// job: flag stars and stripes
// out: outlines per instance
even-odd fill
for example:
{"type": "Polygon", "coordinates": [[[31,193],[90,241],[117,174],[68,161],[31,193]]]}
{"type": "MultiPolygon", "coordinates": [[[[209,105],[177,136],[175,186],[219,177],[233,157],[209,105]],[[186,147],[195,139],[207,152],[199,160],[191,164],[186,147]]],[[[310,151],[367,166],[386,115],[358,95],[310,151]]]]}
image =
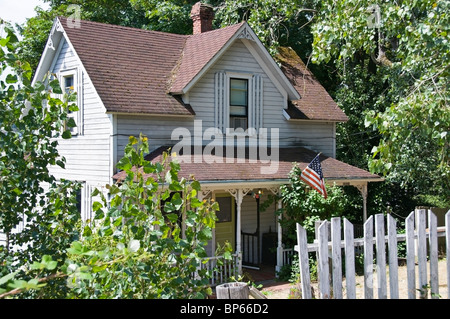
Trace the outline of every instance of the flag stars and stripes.
{"type": "Polygon", "coordinates": [[[324,181],[323,174],[319,158],[320,152],[302,172],[300,178],[306,183],[310,186],[315,189],[322,194],[325,199],[327,198],[327,194],[324,181]]]}

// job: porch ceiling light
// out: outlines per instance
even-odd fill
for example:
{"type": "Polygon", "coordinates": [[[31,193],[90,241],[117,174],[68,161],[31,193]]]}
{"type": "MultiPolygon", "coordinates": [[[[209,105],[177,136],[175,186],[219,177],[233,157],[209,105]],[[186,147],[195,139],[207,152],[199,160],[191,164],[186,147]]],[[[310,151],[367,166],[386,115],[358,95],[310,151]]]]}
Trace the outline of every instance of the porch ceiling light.
{"type": "Polygon", "coordinates": [[[264,192],[260,189],[257,190],[259,191],[255,192],[257,193],[253,192],[253,197],[257,199],[261,198],[260,197],[263,193],[264,192]]]}

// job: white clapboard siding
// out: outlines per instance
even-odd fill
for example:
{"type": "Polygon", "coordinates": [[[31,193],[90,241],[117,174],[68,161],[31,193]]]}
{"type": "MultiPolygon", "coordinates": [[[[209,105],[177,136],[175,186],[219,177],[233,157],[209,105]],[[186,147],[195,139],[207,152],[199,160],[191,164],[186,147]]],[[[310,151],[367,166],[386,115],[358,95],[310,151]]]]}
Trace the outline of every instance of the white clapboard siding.
{"type": "Polygon", "coordinates": [[[297,237],[298,245],[294,248],[299,254],[299,263],[303,298],[311,298],[308,258],[308,252],[316,252],[317,256],[319,288],[318,295],[320,299],[333,298],[339,299],[343,297],[341,250],[345,251],[345,270],[347,298],[352,299],[356,298],[355,287],[355,264],[354,247],[364,245],[364,298],[373,299],[373,246],[376,245],[376,259],[377,295],[379,299],[399,299],[400,284],[405,285],[408,291],[407,298],[412,299],[416,298],[416,291],[420,292],[419,298],[440,298],[439,277],[444,275],[438,273],[438,236],[446,236],[447,288],[450,282],[449,239],[450,210],[445,217],[445,227],[438,227],[436,215],[430,210],[418,209],[407,217],[405,221],[405,234],[397,233],[397,223],[391,215],[376,214],[375,218],[369,217],[364,226],[364,238],[354,239],[353,226],[344,218],[344,240],[340,239],[341,229],[341,221],[339,217],[331,219],[331,241],[329,241],[327,221],[322,222],[318,229],[315,243],[308,244],[306,231],[301,225],[297,223],[297,237]],[[399,282],[398,275],[398,266],[397,245],[398,241],[406,241],[407,263],[407,282],[399,282]],[[388,247],[389,279],[389,289],[387,288],[386,263],[386,242],[388,247]],[[329,266],[331,250],[331,272],[329,266]],[[430,271],[429,277],[427,273],[428,264],[430,271]],[[329,283],[332,282],[332,291],[329,283]],[[384,226],[386,222],[387,232],[384,226]],[[416,262],[418,271],[416,274],[416,262]],[[418,288],[415,284],[417,279],[418,288]]]}
{"type": "Polygon", "coordinates": [[[106,111],[88,75],[85,71],[81,62],[64,39],[63,44],[52,64],[53,68],[51,71],[56,74],[63,72],[74,72],[76,76],[77,105],[78,105],[76,134],[70,140],[58,139],[58,153],[66,159],[65,170],[56,165],[49,168],[51,172],[58,179],[67,179],[81,182],[84,186],[81,192],[81,215],[84,220],[89,219],[92,214],[91,204],[92,199],[90,194],[94,187],[102,187],[111,182],[112,169],[111,156],[111,132],[113,131],[111,118],[106,111]]]}
{"type": "Polygon", "coordinates": [[[175,134],[172,140],[172,133],[178,128],[184,128],[189,130],[190,138],[193,142],[194,136],[194,122],[192,118],[174,117],[148,116],[126,115],[117,115],[117,149],[118,147],[117,161],[123,156],[125,147],[129,141],[129,137],[133,136],[137,137],[141,134],[147,136],[150,150],[153,150],[160,146],[174,145],[181,141],[184,137],[179,136],[175,134]]]}

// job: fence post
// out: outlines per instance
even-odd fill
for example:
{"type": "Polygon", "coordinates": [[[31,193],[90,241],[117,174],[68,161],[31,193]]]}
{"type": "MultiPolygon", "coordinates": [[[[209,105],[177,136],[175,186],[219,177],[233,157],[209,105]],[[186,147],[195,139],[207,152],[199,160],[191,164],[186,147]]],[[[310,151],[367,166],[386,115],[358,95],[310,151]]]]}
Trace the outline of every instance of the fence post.
{"type": "Polygon", "coordinates": [[[388,239],[389,261],[389,268],[390,290],[390,299],[399,299],[398,274],[398,260],[397,237],[396,220],[390,215],[387,216],[388,224],[388,239]]]}
{"type": "Polygon", "coordinates": [[[338,299],[342,299],[342,269],[341,246],[341,221],[340,217],[332,217],[331,220],[331,226],[332,248],[332,269],[333,291],[333,298],[338,299]]]}
{"type": "Polygon", "coordinates": [[[419,284],[420,294],[421,298],[424,298],[426,294],[427,278],[427,255],[426,251],[427,247],[426,238],[426,217],[424,209],[416,210],[417,218],[417,240],[418,260],[419,280],[419,284]]]}
{"type": "Polygon", "coordinates": [[[354,234],[353,225],[344,217],[344,236],[345,246],[344,244],[345,252],[345,267],[346,279],[347,299],[356,299],[356,292],[355,269],[355,255],[354,238],[354,234]]]}
{"type": "Polygon", "coordinates": [[[446,233],[446,251],[447,269],[447,298],[450,299],[450,210],[446,213],[445,217],[446,233]]]}
{"type": "Polygon", "coordinates": [[[311,285],[310,276],[309,263],[307,243],[307,237],[306,230],[298,223],[296,224],[297,232],[297,238],[299,258],[300,273],[302,290],[302,299],[312,299],[311,290],[311,285]]]}
{"type": "Polygon", "coordinates": [[[428,210],[429,232],[429,246],[430,254],[429,252],[430,260],[430,277],[431,299],[437,299],[439,295],[438,267],[438,249],[437,226],[437,218],[435,214],[430,210],[428,210]]]}
{"type": "Polygon", "coordinates": [[[324,221],[318,229],[318,267],[319,275],[318,273],[319,285],[319,293],[320,299],[329,299],[330,297],[329,267],[328,256],[328,228],[327,221],[324,221]]]}
{"type": "Polygon", "coordinates": [[[364,224],[364,293],[365,299],[373,299],[373,216],[370,216],[364,224]]]}
{"type": "Polygon", "coordinates": [[[407,275],[408,299],[416,299],[416,291],[415,268],[415,238],[414,221],[414,217],[415,213],[412,211],[405,221],[406,237],[406,246],[407,254],[406,252],[407,262],[407,275]]]}
{"type": "Polygon", "coordinates": [[[384,218],[383,214],[376,214],[375,217],[376,246],[377,272],[378,294],[378,299],[386,299],[387,297],[386,267],[385,238],[384,223],[384,218]]]}

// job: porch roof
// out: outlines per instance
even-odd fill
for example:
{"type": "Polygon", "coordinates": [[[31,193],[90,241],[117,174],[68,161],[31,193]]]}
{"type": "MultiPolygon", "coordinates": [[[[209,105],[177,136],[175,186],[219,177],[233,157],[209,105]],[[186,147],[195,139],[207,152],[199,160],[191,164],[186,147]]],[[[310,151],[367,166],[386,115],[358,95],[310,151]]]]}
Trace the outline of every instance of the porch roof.
{"type": "MultiPolygon", "coordinates": [[[[255,159],[250,156],[249,148],[235,148],[230,150],[217,148],[210,152],[203,147],[200,155],[191,150],[190,154],[171,154],[168,160],[175,160],[180,163],[179,177],[190,179],[194,178],[204,184],[235,184],[266,183],[271,182],[281,184],[289,182],[289,173],[296,164],[302,171],[318,153],[302,147],[290,148],[278,148],[278,160],[275,156],[277,151],[269,149],[265,153],[269,156],[255,159]]],[[[364,170],[327,156],[321,154],[320,159],[325,182],[332,183],[354,185],[382,181],[381,177],[364,170]]],[[[161,161],[164,152],[169,150],[171,146],[163,146],[155,150],[146,156],[146,160],[153,162],[161,161]]],[[[114,175],[114,179],[121,180],[126,177],[126,172],[122,171],[114,175]]]]}

